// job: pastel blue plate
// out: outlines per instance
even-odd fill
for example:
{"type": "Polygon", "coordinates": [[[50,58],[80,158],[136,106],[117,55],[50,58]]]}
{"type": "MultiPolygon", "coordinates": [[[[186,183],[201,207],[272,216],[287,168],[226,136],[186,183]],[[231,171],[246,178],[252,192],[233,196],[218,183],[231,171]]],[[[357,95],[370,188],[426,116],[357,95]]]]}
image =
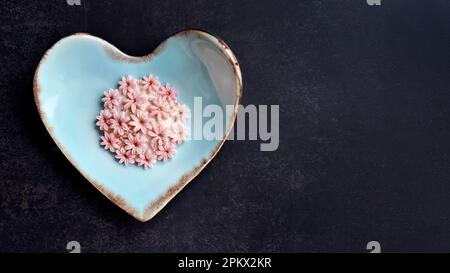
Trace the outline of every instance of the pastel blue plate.
{"type": "MultiPolygon", "coordinates": [[[[37,107],[44,125],[59,148],[73,165],[100,191],[114,203],[137,219],[143,222],[153,217],[214,158],[232,129],[242,91],[241,74],[237,60],[229,48],[221,39],[200,30],[186,30],[173,35],[163,42],[151,54],[141,57],[134,57],[125,54],[104,40],[87,34],[76,34],[63,38],[47,51],[37,67],[34,80],[34,94],[37,107]],[[115,86],[120,78],[126,74],[139,78],[149,74],[156,74],[162,82],[173,84],[179,91],[179,99],[194,111],[194,97],[202,98],[203,107],[212,104],[217,105],[225,112],[226,105],[232,105],[233,110],[224,116],[224,131],[222,139],[206,140],[189,140],[179,146],[175,158],[164,163],[158,163],[153,169],[145,170],[141,167],[120,165],[114,158],[113,154],[99,146],[99,132],[94,122],[102,107],[100,101],[104,91],[115,86]]],[[[210,119],[203,116],[202,121],[210,119]]]]}

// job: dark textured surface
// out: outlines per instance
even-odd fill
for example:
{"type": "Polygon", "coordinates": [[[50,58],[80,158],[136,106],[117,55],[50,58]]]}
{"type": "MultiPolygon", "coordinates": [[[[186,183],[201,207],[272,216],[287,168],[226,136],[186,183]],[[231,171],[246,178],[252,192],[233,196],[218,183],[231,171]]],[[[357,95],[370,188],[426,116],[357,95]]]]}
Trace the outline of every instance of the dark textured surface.
{"type": "Polygon", "coordinates": [[[83,252],[236,251],[264,252],[293,251],[365,251],[367,241],[379,240],[383,251],[450,251],[450,16],[450,1],[383,1],[380,7],[369,7],[364,0],[278,1],[116,1],[82,0],[82,6],[68,6],[64,0],[30,1],[5,0],[1,2],[0,159],[0,251],[66,252],[66,241],[79,240],[83,252]],[[228,43],[240,61],[244,83],[243,104],[280,104],[280,146],[276,152],[259,152],[259,142],[227,142],[215,160],[153,220],[143,224],[138,222],[111,203],[92,187],[61,154],[48,135],[38,116],[32,94],[32,77],[37,64],[45,50],[62,37],[80,31],[99,36],[131,55],[145,55],[167,36],[187,28],[201,28],[217,34],[228,43]]]}

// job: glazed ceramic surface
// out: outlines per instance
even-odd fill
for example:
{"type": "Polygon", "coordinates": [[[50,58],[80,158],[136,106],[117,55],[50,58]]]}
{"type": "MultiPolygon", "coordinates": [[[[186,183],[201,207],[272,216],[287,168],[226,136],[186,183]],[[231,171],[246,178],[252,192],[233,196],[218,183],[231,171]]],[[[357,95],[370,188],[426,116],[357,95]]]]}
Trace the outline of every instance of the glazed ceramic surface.
{"type": "MultiPolygon", "coordinates": [[[[201,97],[205,106],[211,104],[219,105],[225,111],[225,105],[234,105],[234,111],[224,116],[225,124],[223,139],[228,135],[234,122],[242,88],[240,70],[236,59],[227,45],[220,39],[210,34],[197,30],[187,30],[174,35],[167,39],[151,54],[141,57],[128,56],[102,39],[86,34],[75,34],[62,39],[46,52],[36,71],[34,82],[34,93],[37,106],[42,119],[51,136],[61,150],[70,161],[93,185],[112,201],[140,221],[148,221],[159,211],[188,183],[201,171],[216,154],[223,144],[224,140],[188,140],[178,147],[176,155],[173,159],[164,163],[158,162],[151,170],[145,170],[141,167],[120,165],[113,156],[99,145],[100,132],[95,125],[96,117],[102,108],[101,101],[103,92],[116,85],[122,76],[131,75],[137,78],[150,74],[157,75],[161,81],[173,84],[179,91],[179,100],[189,106],[194,116],[194,97],[201,97]]],[[[203,118],[204,122],[210,118],[203,118]]]]}

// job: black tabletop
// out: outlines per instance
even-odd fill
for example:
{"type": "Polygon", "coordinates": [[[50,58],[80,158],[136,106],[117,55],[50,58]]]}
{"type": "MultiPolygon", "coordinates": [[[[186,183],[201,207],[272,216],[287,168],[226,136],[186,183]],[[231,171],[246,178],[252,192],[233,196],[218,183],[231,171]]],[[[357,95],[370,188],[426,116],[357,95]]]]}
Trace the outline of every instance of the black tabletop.
{"type": "Polygon", "coordinates": [[[5,0],[1,3],[0,103],[0,251],[66,252],[67,241],[79,241],[83,252],[297,252],[366,251],[367,241],[379,241],[383,251],[450,251],[450,1],[382,0],[380,6],[369,6],[366,0],[278,1],[195,1],[81,0],[81,6],[69,6],[65,0],[47,0],[31,1],[5,0]],[[280,105],[280,145],[275,152],[260,152],[260,141],[229,141],[202,173],[149,222],[139,223],[101,195],[65,158],[52,141],[41,122],[34,103],[32,85],[34,71],[44,52],[59,39],[76,32],[86,32],[101,37],[131,55],[146,55],[169,35],[187,28],[200,28],[220,36],[231,48],[240,62],[244,84],[243,105],[280,105]]]}

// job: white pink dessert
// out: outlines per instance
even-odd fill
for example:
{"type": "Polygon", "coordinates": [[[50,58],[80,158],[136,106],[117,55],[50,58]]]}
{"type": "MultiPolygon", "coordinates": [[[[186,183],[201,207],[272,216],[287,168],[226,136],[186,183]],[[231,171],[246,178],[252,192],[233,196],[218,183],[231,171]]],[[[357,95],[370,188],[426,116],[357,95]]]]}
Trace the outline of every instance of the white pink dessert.
{"type": "Polygon", "coordinates": [[[157,160],[164,161],[169,160],[175,155],[177,146],[185,141],[188,135],[187,120],[190,116],[190,110],[188,106],[179,102],[177,98],[178,92],[174,87],[168,84],[162,85],[157,77],[153,75],[148,75],[139,80],[130,76],[124,77],[119,81],[119,88],[106,90],[102,99],[104,108],[98,117],[96,124],[102,132],[101,145],[107,150],[114,153],[120,164],[136,164],[147,169],[153,167],[157,160]]]}

